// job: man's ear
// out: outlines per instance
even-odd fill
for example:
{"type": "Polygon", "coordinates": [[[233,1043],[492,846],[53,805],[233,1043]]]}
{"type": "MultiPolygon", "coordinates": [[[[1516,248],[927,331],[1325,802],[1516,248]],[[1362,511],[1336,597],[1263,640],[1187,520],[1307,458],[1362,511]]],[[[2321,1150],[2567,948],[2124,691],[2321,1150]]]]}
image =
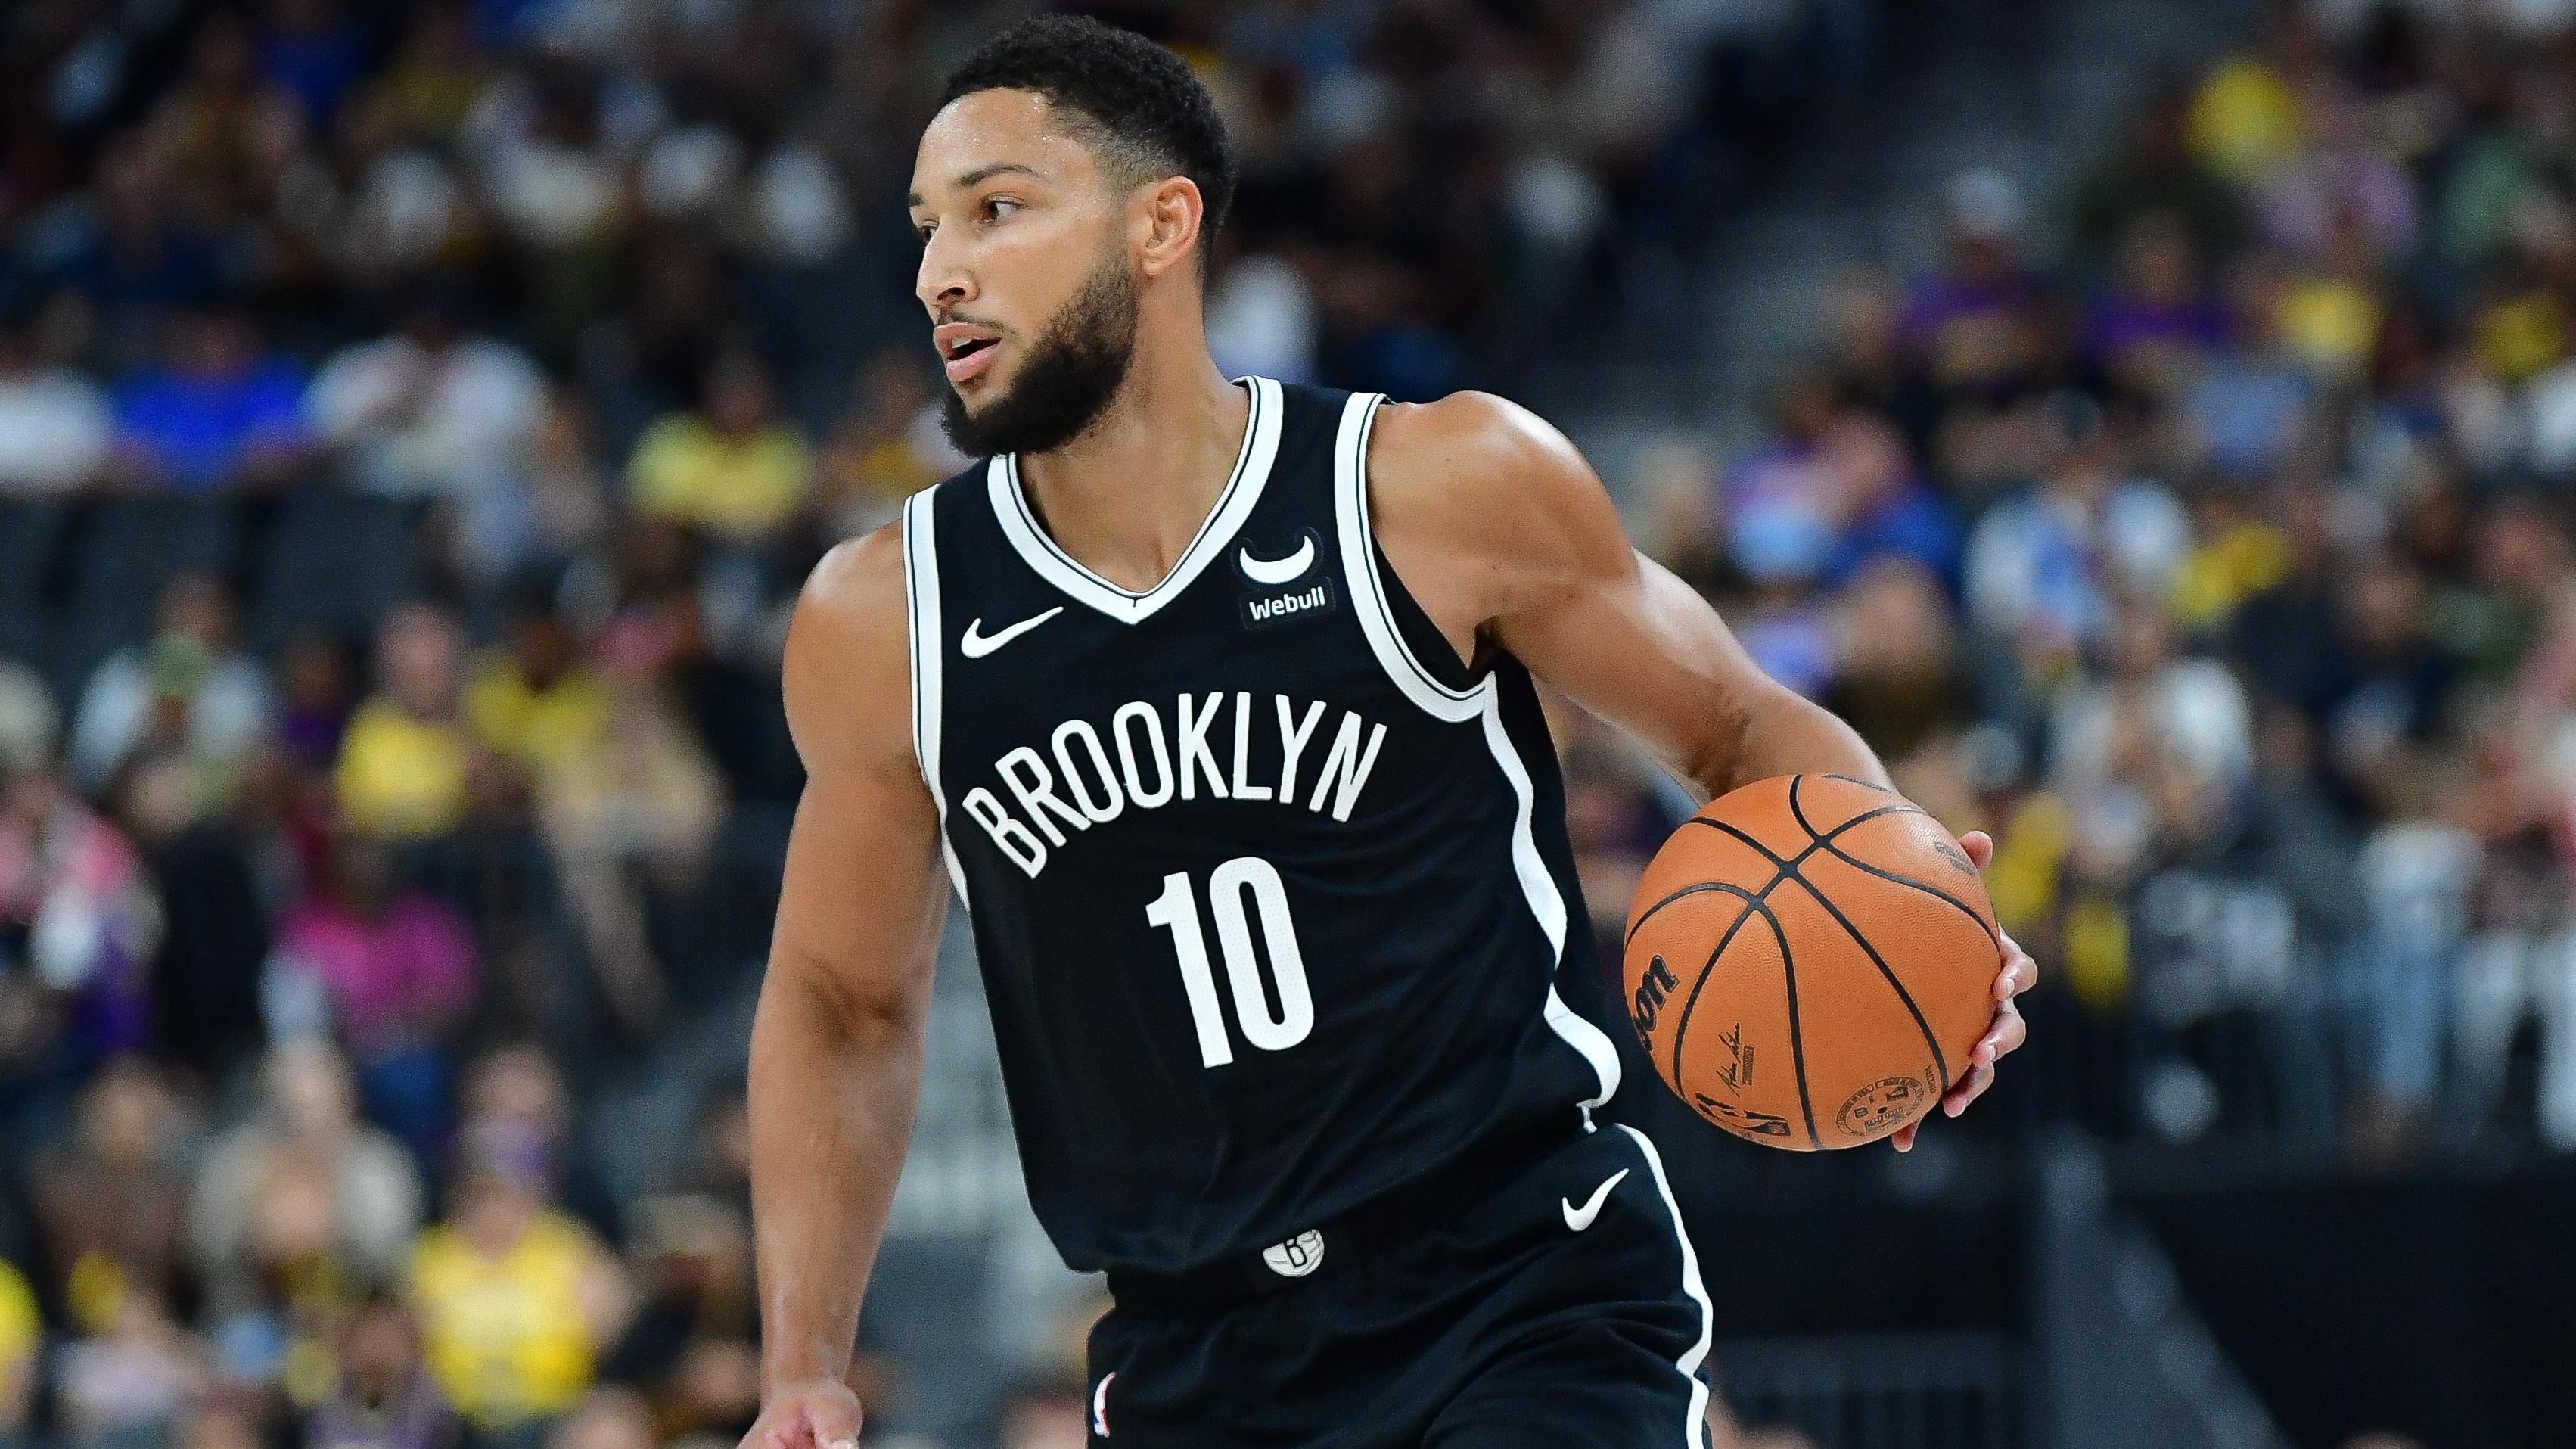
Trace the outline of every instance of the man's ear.
{"type": "Polygon", "coordinates": [[[1204,213],[1204,200],[1195,182],[1184,176],[1169,176],[1142,189],[1143,202],[1136,220],[1135,233],[1139,247],[1139,265],[1148,277],[1157,276],[1184,264],[1194,265],[1204,213]]]}

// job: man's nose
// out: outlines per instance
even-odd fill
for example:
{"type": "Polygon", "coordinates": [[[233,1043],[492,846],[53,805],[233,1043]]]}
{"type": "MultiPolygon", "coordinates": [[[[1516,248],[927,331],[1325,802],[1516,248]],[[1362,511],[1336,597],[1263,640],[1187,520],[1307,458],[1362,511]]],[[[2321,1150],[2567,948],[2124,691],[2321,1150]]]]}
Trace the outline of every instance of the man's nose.
{"type": "Polygon", "coordinates": [[[955,249],[941,244],[935,232],[924,252],[916,278],[916,295],[934,317],[972,300],[976,292],[972,274],[954,254],[955,249]]]}

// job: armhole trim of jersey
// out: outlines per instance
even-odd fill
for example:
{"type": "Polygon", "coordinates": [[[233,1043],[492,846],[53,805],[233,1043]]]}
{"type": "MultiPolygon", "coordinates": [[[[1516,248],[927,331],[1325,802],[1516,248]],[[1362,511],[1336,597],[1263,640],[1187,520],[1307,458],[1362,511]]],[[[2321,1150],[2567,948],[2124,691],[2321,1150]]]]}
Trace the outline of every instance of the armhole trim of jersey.
{"type": "Polygon", "coordinates": [[[1535,788],[1530,774],[1501,717],[1499,692],[1488,686],[1479,709],[1483,738],[1514,795],[1515,811],[1511,840],[1513,870],[1525,899],[1548,944],[1550,980],[1542,1011],[1548,1027],[1591,1066],[1599,1090],[1579,1104],[1589,1131],[1591,1110],[1611,1100],[1622,1082],[1622,1065],[1613,1042],[1599,1026],[1569,1008],[1556,987],[1555,972],[1564,964],[1570,914],[1565,895],[1539,849],[1535,837],[1535,788]]]}
{"type": "Polygon", "coordinates": [[[939,771],[943,693],[944,638],[935,532],[935,488],[926,488],[906,499],[902,519],[913,747],[920,774],[936,808],[942,858],[961,902],[968,900],[965,879],[948,834],[948,810],[939,771]]]}
{"type": "Polygon", "coordinates": [[[1337,531],[1344,572],[1362,631],[1386,675],[1412,702],[1432,716],[1454,724],[1475,720],[1496,688],[1490,673],[1468,691],[1455,690],[1426,669],[1412,651],[1389,608],[1387,585],[1379,569],[1369,508],[1366,474],[1367,447],[1378,409],[1386,400],[1382,394],[1361,393],[1348,398],[1338,428],[1334,458],[1334,482],[1337,531]]]}

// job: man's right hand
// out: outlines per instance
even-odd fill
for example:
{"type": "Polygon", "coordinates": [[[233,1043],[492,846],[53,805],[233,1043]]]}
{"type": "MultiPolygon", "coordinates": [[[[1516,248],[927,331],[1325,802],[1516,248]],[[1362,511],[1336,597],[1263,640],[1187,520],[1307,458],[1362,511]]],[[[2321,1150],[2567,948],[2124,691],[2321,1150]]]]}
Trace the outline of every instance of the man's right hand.
{"type": "Polygon", "coordinates": [[[810,1379],[786,1385],[770,1397],[758,1419],[742,1441],[740,1449],[857,1449],[862,1420],[861,1402],[845,1384],[826,1379],[810,1379]]]}

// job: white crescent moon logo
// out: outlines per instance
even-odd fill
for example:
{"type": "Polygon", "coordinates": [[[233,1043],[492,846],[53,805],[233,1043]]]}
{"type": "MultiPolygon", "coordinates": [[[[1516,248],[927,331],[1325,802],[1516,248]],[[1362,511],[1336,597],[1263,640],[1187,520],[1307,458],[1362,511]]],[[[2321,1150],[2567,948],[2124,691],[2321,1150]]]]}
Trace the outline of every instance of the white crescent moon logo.
{"type": "Polygon", "coordinates": [[[1100,1380],[1093,1396],[1092,1407],[1094,1432],[1103,1439],[1111,1437],[1106,1408],[1106,1399],[1109,1389],[1117,1374],[1113,1370],[1100,1380]]]}
{"type": "Polygon", "coordinates": [[[1285,584],[1303,575],[1313,564],[1316,552],[1314,538],[1310,535],[1302,539],[1298,548],[1288,556],[1275,560],[1257,559],[1247,546],[1239,551],[1238,564],[1244,575],[1255,583],[1272,586],[1285,584]]]}

